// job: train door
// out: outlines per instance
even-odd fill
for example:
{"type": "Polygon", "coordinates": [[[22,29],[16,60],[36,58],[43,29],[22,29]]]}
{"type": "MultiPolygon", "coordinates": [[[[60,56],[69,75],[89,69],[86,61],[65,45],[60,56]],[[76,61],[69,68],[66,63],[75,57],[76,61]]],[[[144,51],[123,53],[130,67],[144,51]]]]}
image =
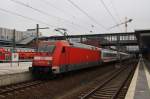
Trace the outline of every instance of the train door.
{"type": "Polygon", "coordinates": [[[68,63],[67,54],[66,47],[62,47],[61,54],[60,58],[61,57],[60,61],[61,67],[61,72],[65,72],[69,71],[68,63]]]}

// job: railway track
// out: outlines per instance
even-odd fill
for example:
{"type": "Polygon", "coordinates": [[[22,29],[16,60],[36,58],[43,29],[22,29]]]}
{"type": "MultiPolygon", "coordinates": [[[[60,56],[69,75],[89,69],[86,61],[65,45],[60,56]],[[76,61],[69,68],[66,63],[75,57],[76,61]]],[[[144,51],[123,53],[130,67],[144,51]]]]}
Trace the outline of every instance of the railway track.
{"type": "MultiPolygon", "coordinates": [[[[96,82],[95,86],[91,86],[92,88],[90,89],[95,89],[93,88],[97,87],[97,84],[101,84],[105,81],[101,79],[101,82],[98,78],[97,80],[98,77],[102,78],[101,76],[108,73],[109,74],[104,77],[105,79],[119,70],[123,69],[124,68],[119,68],[117,69],[113,66],[107,66],[107,68],[105,68],[93,69],[91,73],[91,69],[82,71],[81,73],[79,72],[75,72],[74,74],[70,74],[70,76],[67,76],[60,78],[48,81],[33,81],[22,83],[19,84],[2,87],[0,87],[0,99],[87,99],[92,98],[90,99],[95,99],[95,98],[91,97],[81,98],[86,94],[87,94],[92,90],[87,90],[81,95],[80,93],[80,96],[75,94],[73,94],[77,96],[75,97],[67,98],[63,98],[62,95],[63,95],[69,91],[71,88],[71,90],[82,85],[88,85],[92,80],[92,83],[95,79],[97,83],[96,82]]],[[[121,96],[123,95],[125,91],[121,89],[119,90],[122,90],[118,93],[117,94],[121,96]]],[[[126,71],[130,71],[131,68],[126,69],[126,71]]],[[[104,99],[101,96],[101,98],[96,98],[98,99],[104,99]]],[[[129,63],[130,65],[130,66],[134,64],[129,63]]],[[[122,73],[122,78],[124,78],[123,74],[122,73]]],[[[107,84],[111,89],[110,85],[107,84]]],[[[108,99],[108,97],[106,97],[105,99],[108,99]]],[[[116,81],[113,82],[116,83],[116,81]]],[[[113,81],[108,81],[111,82],[113,81]]],[[[119,80],[119,77],[118,78],[119,80]]],[[[83,93],[83,90],[82,91],[83,93]]]]}
{"type": "Polygon", "coordinates": [[[33,80],[35,81],[30,81],[16,84],[7,86],[0,87],[0,97],[5,97],[7,95],[12,93],[16,91],[22,91],[26,89],[24,88],[29,88],[30,86],[30,88],[34,87],[43,83],[43,81],[37,80],[33,80]]]}
{"type": "Polygon", "coordinates": [[[105,66],[105,68],[101,67],[97,67],[95,68],[78,71],[71,73],[66,74],[62,76],[57,76],[59,77],[54,79],[52,78],[51,80],[47,80],[47,79],[43,81],[32,81],[20,83],[18,84],[1,87],[0,88],[0,99],[44,99],[57,99],[55,98],[61,94],[59,93],[63,94],[66,91],[70,89],[78,86],[84,83],[88,83],[95,75],[98,76],[102,75],[104,73],[109,71],[115,67],[113,66],[109,65],[111,66],[105,66]],[[76,79],[76,81],[73,80],[76,79]],[[88,75],[88,79],[87,77],[88,75]]]}
{"type": "Polygon", "coordinates": [[[116,98],[120,99],[124,99],[124,97],[126,93],[128,87],[130,83],[130,79],[131,80],[134,73],[135,66],[135,63],[132,64],[124,66],[124,68],[120,68],[119,70],[112,73],[107,77],[105,79],[103,82],[98,80],[96,81],[101,83],[97,84],[99,83],[94,83],[99,85],[92,85],[90,89],[88,90],[87,90],[78,96],[79,99],[118,99],[116,98]],[[134,66],[132,66],[133,64],[134,66]]]}

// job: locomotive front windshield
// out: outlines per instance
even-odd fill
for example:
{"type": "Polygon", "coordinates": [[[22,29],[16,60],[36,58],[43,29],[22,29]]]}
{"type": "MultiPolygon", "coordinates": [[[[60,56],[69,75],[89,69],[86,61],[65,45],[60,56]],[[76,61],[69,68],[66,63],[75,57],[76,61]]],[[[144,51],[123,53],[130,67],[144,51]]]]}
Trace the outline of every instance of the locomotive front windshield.
{"type": "Polygon", "coordinates": [[[44,46],[40,46],[39,49],[40,52],[46,52],[53,53],[55,48],[55,45],[42,45],[44,46]]]}

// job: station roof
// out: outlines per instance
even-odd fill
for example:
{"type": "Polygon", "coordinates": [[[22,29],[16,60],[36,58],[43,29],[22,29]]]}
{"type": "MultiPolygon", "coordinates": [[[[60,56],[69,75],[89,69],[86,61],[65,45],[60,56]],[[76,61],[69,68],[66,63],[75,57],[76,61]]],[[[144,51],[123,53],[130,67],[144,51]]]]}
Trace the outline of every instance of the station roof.
{"type": "Polygon", "coordinates": [[[135,32],[139,45],[141,48],[142,49],[150,49],[150,30],[135,30],[135,32]]]}

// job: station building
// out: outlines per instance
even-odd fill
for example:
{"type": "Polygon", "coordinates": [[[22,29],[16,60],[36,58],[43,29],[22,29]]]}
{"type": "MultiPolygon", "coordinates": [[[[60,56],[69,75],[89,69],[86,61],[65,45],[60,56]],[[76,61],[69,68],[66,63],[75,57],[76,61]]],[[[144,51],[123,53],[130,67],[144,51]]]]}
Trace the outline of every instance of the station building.
{"type": "MultiPolygon", "coordinates": [[[[12,29],[11,29],[0,27],[0,40],[7,41],[12,41],[13,39],[13,34],[14,30],[12,29]]],[[[36,37],[36,32],[34,31],[17,31],[16,29],[15,34],[15,38],[17,43],[18,42],[22,40],[32,36],[32,37],[36,37]]]]}

